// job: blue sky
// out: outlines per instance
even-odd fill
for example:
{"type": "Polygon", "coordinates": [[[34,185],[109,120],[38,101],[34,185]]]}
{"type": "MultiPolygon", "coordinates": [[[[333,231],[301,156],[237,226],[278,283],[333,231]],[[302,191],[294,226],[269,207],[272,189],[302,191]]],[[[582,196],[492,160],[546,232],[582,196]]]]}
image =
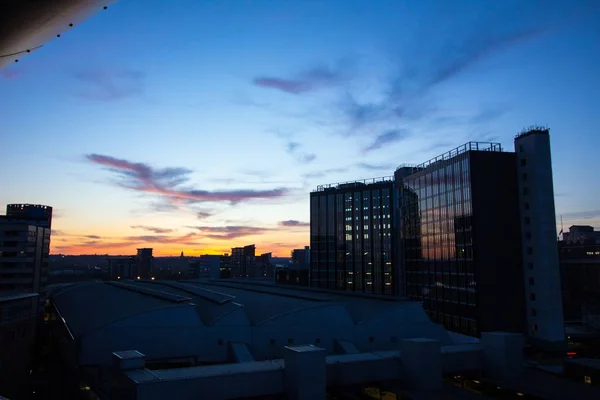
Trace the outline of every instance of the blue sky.
{"type": "Polygon", "coordinates": [[[56,208],[54,252],[129,253],[140,244],[157,248],[159,254],[221,252],[235,245],[256,243],[260,250],[286,255],[290,249],[308,244],[308,192],[318,184],[390,175],[401,162],[418,163],[468,141],[498,141],[511,150],[513,136],[524,127],[539,123],[551,128],[557,213],[564,216],[565,224],[580,223],[600,226],[600,211],[596,156],[600,143],[598,105],[600,101],[600,8],[591,1],[369,1],[213,0],[195,1],[121,0],[0,73],[1,171],[0,203],[25,202],[49,204],[56,208]]]}

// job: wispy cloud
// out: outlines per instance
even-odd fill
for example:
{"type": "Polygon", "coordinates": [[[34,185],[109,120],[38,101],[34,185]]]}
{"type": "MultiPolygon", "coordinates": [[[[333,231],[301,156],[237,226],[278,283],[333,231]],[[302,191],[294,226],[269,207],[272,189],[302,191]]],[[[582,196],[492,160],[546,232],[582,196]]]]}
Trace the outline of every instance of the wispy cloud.
{"type": "Polygon", "coordinates": [[[78,97],[96,101],[113,101],[120,100],[142,94],[144,90],[144,73],[132,70],[114,71],[108,71],[95,70],[91,71],[82,71],[74,73],[72,76],[86,87],[78,93],[78,97]]]}
{"type": "Polygon", "coordinates": [[[385,146],[400,141],[408,136],[408,132],[405,130],[391,130],[384,133],[377,135],[373,141],[367,147],[363,148],[363,152],[365,153],[380,149],[385,146]]]}
{"type": "Polygon", "coordinates": [[[382,164],[372,164],[361,162],[362,163],[357,163],[356,166],[361,169],[369,171],[376,171],[387,170],[391,171],[394,167],[394,164],[388,164],[390,163],[382,164]]]}
{"type": "Polygon", "coordinates": [[[175,205],[185,203],[227,201],[233,203],[237,203],[253,199],[270,199],[282,197],[288,193],[287,189],[279,188],[268,190],[249,190],[241,189],[214,191],[203,190],[182,186],[189,182],[191,170],[181,167],[157,169],[143,163],[133,162],[104,155],[94,154],[87,154],[86,159],[93,163],[107,168],[120,180],[116,183],[121,187],[132,190],[161,196],[166,201],[175,205]]]}
{"type": "Polygon", "coordinates": [[[569,212],[562,214],[563,218],[570,220],[583,220],[600,218],[600,210],[589,210],[585,211],[569,212]]]}
{"type": "Polygon", "coordinates": [[[262,234],[270,230],[269,228],[246,226],[196,226],[191,228],[197,229],[203,238],[218,239],[234,239],[242,237],[262,234]]]}
{"type": "Polygon", "coordinates": [[[304,222],[296,220],[287,220],[285,221],[280,221],[279,224],[280,226],[287,227],[309,227],[310,225],[310,223],[308,222],[304,222]]]}
{"type": "Polygon", "coordinates": [[[171,233],[175,231],[172,229],[162,228],[149,226],[141,225],[135,225],[130,227],[133,229],[139,229],[149,231],[158,234],[160,234],[171,233]]]}
{"type": "Polygon", "coordinates": [[[284,78],[268,76],[257,77],[252,81],[255,85],[260,87],[274,89],[292,94],[298,94],[315,91],[321,89],[341,84],[345,80],[345,76],[342,70],[335,70],[328,67],[316,67],[290,78],[284,78]]]}
{"type": "Polygon", "coordinates": [[[317,157],[315,153],[302,152],[299,150],[301,146],[299,142],[290,141],[286,143],[286,149],[287,153],[291,154],[299,162],[305,164],[315,161],[317,157]]]}
{"type": "Polygon", "coordinates": [[[302,177],[306,179],[315,178],[321,178],[334,173],[340,173],[344,172],[348,170],[348,168],[344,167],[340,167],[336,168],[331,168],[318,171],[307,172],[307,173],[302,174],[302,177]]]}

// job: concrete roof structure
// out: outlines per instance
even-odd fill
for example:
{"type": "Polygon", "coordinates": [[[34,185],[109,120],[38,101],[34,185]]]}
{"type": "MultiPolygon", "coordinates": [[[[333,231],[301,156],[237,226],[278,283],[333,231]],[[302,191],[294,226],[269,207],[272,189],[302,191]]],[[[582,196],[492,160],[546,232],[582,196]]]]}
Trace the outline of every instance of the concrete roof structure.
{"type": "Polygon", "coordinates": [[[360,351],[393,350],[402,338],[424,337],[437,340],[444,345],[452,344],[453,340],[443,327],[432,323],[417,302],[329,293],[263,284],[251,281],[241,282],[227,280],[201,282],[137,281],[91,282],[67,286],[53,293],[53,302],[77,346],[79,364],[85,365],[110,365],[112,352],[134,348],[145,354],[149,362],[187,359],[194,363],[219,363],[235,361],[231,348],[232,344],[245,344],[252,358],[259,360],[282,358],[285,345],[317,343],[332,355],[345,342],[350,343],[360,351]]]}

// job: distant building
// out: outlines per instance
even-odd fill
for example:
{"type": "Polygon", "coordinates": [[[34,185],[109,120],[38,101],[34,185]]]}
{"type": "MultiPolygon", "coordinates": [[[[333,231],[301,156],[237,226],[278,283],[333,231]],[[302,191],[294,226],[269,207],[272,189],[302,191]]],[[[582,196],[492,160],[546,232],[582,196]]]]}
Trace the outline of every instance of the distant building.
{"type": "Polygon", "coordinates": [[[306,245],[304,249],[293,249],[291,253],[290,268],[297,269],[308,269],[310,266],[310,247],[306,245]]]}
{"type": "Polygon", "coordinates": [[[551,154],[549,129],[533,127],[516,136],[515,143],[519,189],[519,202],[521,223],[524,272],[523,277],[525,286],[526,298],[527,332],[530,337],[547,343],[560,343],[565,341],[561,292],[560,271],[558,253],[551,154]]]}
{"type": "Polygon", "coordinates": [[[255,269],[254,267],[255,272],[250,276],[257,278],[274,277],[274,267],[272,261],[272,253],[264,253],[257,257],[256,256],[255,269]]]}
{"type": "Polygon", "coordinates": [[[0,294],[0,337],[2,349],[0,353],[0,397],[5,396],[9,398],[28,398],[30,394],[27,385],[33,363],[35,336],[39,295],[35,293],[18,293],[16,294],[0,294]]]}
{"type": "Polygon", "coordinates": [[[393,177],[319,186],[310,195],[310,283],[312,287],[376,294],[394,295],[400,291],[397,279],[400,270],[395,263],[395,245],[396,231],[395,222],[396,198],[393,177]]]}
{"type": "Polygon", "coordinates": [[[109,276],[113,279],[135,279],[137,276],[137,256],[115,256],[107,258],[109,276]]]}
{"type": "Polygon", "coordinates": [[[565,243],[592,244],[600,244],[600,231],[595,231],[592,226],[582,225],[574,225],[569,228],[569,232],[562,233],[562,238],[558,239],[562,239],[565,243]]]}
{"type": "Polygon", "coordinates": [[[136,264],[136,273],[138,277],[145,278],[149,278],[152,276],[153,268],[153,262],[154,258],[152,252],[153,254],[153,248],[141,248],[137,249],[136,264]]]}
{"type": "Polygon", "coordinates": [[[231,276],[235,278],[240,277],[249,277],[251,271],[253,271],[256,264],[256,258],[255,256],[256,246],[254,244],[241,247],[232,248],[232,250],[229,262],[230,262],[231,276]]]}
{"type": "Polygon", "coordinates": [[[561,274],[562,292],[562,299],[564,314],[564,318],[566,322],[578,321],[592,328],[600,330],[600,244],[560,241],[558,245],[561,274]]]}
{"type": "Polygon", "coordinates": [[[219,279],[221,276],[221,255],[201,255],[198,259],[190,261],[190,267],[188,273],[190,277],[198,279],[219,279]]]}

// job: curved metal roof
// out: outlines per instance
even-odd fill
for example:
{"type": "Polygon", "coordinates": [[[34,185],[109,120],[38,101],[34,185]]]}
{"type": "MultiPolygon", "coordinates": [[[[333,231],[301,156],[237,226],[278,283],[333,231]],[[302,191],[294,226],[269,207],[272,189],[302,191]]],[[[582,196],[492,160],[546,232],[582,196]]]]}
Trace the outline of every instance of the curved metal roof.
{"type": "Polygon", "coordinates": [[[0,5],[0,69],[39,49],[45,44],[59,35],[73,28],[96,12],[100,11],[116,0],[54,0],[50,1],[28,0],[1,0],[0,5]]]}

